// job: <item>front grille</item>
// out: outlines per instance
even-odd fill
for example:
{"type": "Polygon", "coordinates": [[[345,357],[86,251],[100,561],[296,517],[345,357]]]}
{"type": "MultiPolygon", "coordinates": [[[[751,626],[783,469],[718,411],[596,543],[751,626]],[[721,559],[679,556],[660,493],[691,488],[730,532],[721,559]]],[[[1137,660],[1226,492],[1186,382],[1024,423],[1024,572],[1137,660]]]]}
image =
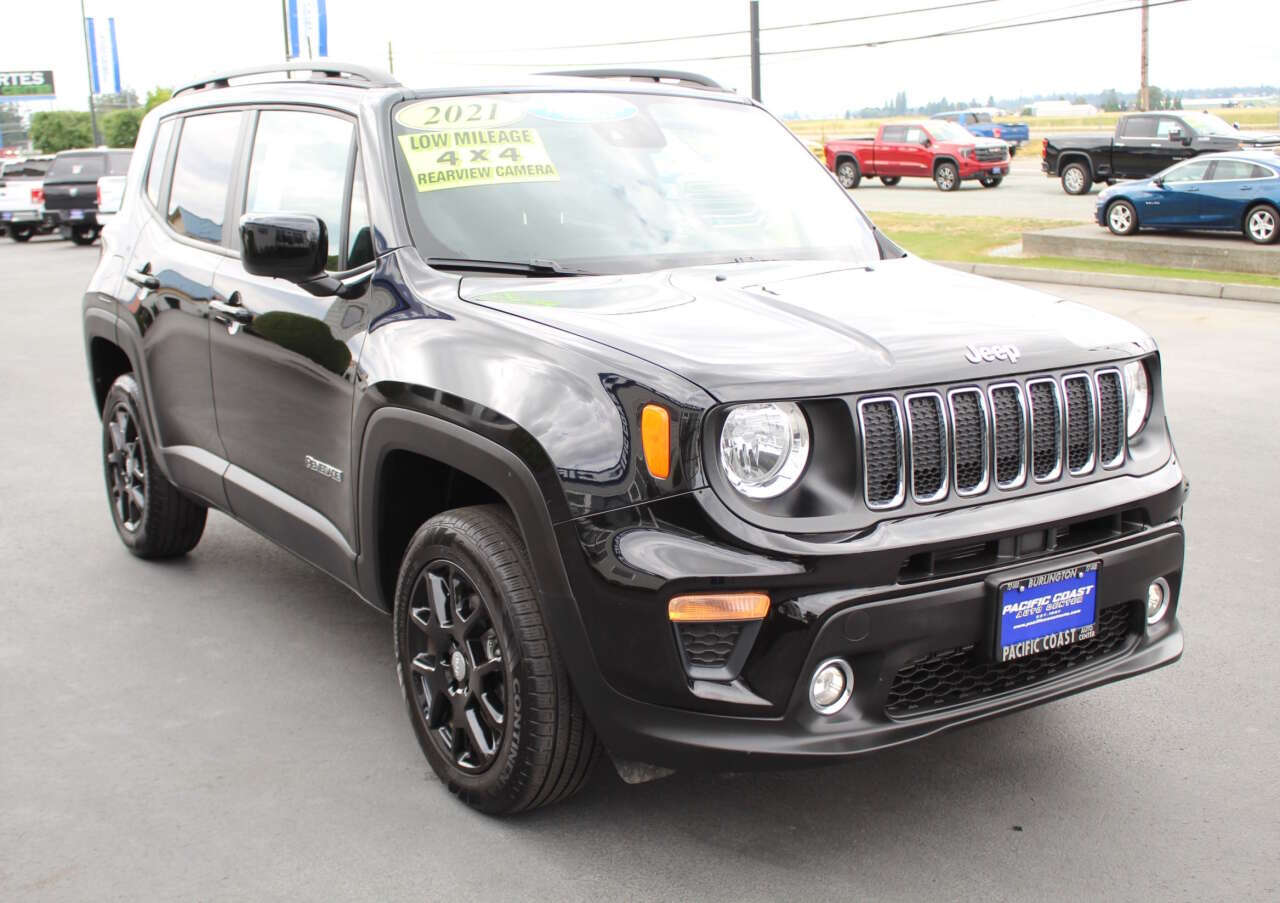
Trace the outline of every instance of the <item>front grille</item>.
{"type": "Polygon", "coordinates": [[[871,396],[857,400],[863,487],[866,505],[873,510],[898,508],[909,497],[917,504],[939,502],[953,495],[968,499],[994,490],[1017,490],[1029,481],[1044,483],[1092,474],[1098,465],[1108,469],[1122,466],[1127,455],[1123,380],[1119,370],[1110,367],[1091,372],[1073,372],[1060,377],[1045,375],[945,390],[871,396]]]}
{"type": "Polygon", "coordinates": [[[962,704],[1001,693],[1024,688],[1117,652],[1128,643],[1135,621],[1134,606],[1119,605],[1102,610],[1099,616],[1097,633],[1090,639],[1007,663],[994,662],[980,658],[973,645],[933,653],[907,663],[897,672],[886,702],[886,715],[896,718],[917,715],[940,708],[962,704]]]}
{"type": "Polygon", "coordinates": [[[716,668],[726,666],[733,652],[743,626],[741,622],[686,622],[679,624],[677,630],[684,655],[689,665],[716,668]]]}
{"type": "Polygon", "coordinates": [[[977,147],[975,150],[975,158],[981,162],[993,162],[1002,161],[1007,158],[1007,149],[1002,147],[977,147]]]}
{"type": "Polygon", "coordinates": [[[1099,420],[1099,441],[1102,467],[1114,467],[1121,461],[1124,449],[1125,425],[1124,401],[1120,373],[1116,370],[1099,371],[1095,376],[1098,398],[1099,420]]]}
{"type": "Polygon", "coordinates": [[[901,419],[897,400],[892,397],[861,402],[858,407],[863,440],[863,463],[866,504],[872,508],[893,507],[901,503],[904,495],[903,442],[901,419]]]}

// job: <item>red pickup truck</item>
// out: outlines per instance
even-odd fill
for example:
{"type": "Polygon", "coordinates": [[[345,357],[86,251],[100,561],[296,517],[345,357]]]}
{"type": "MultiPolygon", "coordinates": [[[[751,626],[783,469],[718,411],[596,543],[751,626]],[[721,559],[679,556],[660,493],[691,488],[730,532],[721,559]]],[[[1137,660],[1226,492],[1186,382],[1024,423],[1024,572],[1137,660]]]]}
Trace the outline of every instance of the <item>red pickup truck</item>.
{"type": "Polygon", "coordinates": [[[938,120],[930,120],[916,123],[883,124],[875,138],[863,137],[831,140],[824,145],[826,164],[846,189],[856,188],[863,177],[879,177],[886,186],[896,185],[904,176],[931,178],[940,190],[949,191],[959,188],[962,181],[976,179],[986,188],[997,187],[1009,171],[1008,145],[1002,141],[975,136],[956,123],[938,120]]]}

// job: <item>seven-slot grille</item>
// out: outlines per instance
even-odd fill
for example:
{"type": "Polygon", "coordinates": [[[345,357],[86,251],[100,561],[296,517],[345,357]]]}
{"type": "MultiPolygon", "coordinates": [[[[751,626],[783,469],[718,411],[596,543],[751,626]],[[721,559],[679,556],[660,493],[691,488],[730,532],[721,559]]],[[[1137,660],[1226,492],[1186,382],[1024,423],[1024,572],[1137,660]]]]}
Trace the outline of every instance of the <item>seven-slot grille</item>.
{"type": "Polygon", "coordinates": [[[1043,376],[949,389],[945,394],[931,391],[905,394],[901,401],[893,395],[866,397],[856,403],[862,438],[863,485],[866,504],[870,509],[891,509],[902,505],[908,496],[917,504],[935,503],[950,496],[973,497],[993,489],[1013,490],[1032,480],[1040,484],[1060,479],[1065,472],[1076,477],[1123,465],[1126,449],[1125,411],[1122,378],[1118,369],[1104,368],[1093,373],[1073,372],[1058,378],[1043,376]]]}

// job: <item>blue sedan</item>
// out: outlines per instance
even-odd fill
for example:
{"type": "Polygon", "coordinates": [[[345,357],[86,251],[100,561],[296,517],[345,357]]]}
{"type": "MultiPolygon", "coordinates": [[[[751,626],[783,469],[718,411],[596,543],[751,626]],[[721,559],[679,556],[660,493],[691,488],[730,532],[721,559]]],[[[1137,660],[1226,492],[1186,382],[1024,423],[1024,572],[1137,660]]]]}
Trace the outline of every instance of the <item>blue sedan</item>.
{"type": "Polygon", "coordinates": [[[1242,231],[1247,238],[1259,244],[1269,244],[1280,238],[1280,156],[1270,150],[1205,154],[1179,163],[1148,179],[1116,185],[1099,193],[1095,214],[1097,223],[1118,235],[1130,235],[1142,228],[1242,231]]]}

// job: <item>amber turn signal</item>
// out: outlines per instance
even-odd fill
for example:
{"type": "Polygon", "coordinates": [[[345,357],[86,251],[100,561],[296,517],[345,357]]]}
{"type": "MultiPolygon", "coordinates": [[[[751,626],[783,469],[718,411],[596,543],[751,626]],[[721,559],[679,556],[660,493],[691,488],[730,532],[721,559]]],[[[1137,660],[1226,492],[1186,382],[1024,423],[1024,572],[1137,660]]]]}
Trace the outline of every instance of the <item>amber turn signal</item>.
{"type": "Polygon", "coordinates": [[[765,618],[770,606],[770,598],[766,593],[727,593],[682,595],[671,598],[668,608],[669,618],[671,622],[691,622],[759,620],[765,618]]]}
{"type": "Polygon", "coordinates": [[[654,404],[646,404],[642,410],[641,425],[642,441],[647,469],[654,478],[665,479],[670,476],[670,415],[664,407],[654,404]]]}

